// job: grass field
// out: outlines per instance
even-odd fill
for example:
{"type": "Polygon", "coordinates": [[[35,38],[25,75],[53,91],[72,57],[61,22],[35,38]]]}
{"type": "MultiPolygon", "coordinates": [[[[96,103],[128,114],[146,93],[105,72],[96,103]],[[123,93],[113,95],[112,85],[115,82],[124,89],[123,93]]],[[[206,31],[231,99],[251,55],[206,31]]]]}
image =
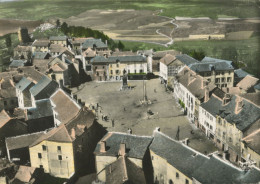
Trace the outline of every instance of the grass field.
{"type": "Polygon", "coordinates": [[[248,2],[233,0],[228,1],[224,0],[214,1],[216,0],[173,0],[141,0],[143,1],[135,0],[72,0],[22,0],[24,1],[4,2],[0,3],[0,18],[12,18],[19,19],[40,20],[44,20],[55,17],[66,18],[75,15],[77,15],[87,10],[94,9],[132,9],[163,10],[162,15],[173,17],[177,16],[190,17],[204,17],[204,16],[213,18],[222,17],[239,17],[243,18],[248,17],[259,17],[259,7],[251,0],[248,2]]]}
{"type": "Polygon", "coordinates": [[[133,42],[129,42],[125,41],[123,43],[125,46],[125,50],[131,50],[135,51],[141,49],[153,49],[157,51],[164,50],[174,49],[180,51],[184,53],[188,53],[193,50],[199,51],[203,51],[206,56],[235,61],[242,61],[247,65],[244,69],[260,78],[260,68],[259,51],[259,47],[260,36],[255,36],[245,40],[222,40],[200,41],[200,40],[176,42],[171,46],[167,48],[162,46],[157,45],[148,43],[133,42]]]}

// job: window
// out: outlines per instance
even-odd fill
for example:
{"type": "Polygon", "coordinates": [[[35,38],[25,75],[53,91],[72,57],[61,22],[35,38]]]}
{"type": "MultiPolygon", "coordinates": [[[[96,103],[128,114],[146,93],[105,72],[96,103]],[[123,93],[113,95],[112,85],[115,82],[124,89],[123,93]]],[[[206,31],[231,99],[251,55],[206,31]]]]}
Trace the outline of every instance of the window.
{"type": "Polygon", "coordinates": [[[61,151],[61,146],[57,146],[57,150],[60,151],[61,151]]]}
{"type": "Polygon", "coordinates": [[[62,155],[58,155],[58,160],[62,160],[62,155]]]}
{"type": "Polygon", "coordinates": [[[40,168],[43,168],[43,165],[39,165],[40,168]]]}
{"type": "Polygon", "coordinates": [[[223,82],[225,82],[225,78],[224,77],[220,80],[223,82]]]}
{"type": "Polygon", "coordinates": [[[143,73],[143,71],[144,70],[140,69],[140,73],[143,73]]]}
{"type": "Polygon", "coordinates": [[[42,145],[42,150],[45,151],[47,150],[47,147],[44,145],[42,145]]]}
{"type": "Polygon", "coordinates": [[[134,71],[136,74],[136,69],[134,71]]]}
{"type": "Polygon", "coordinates": [[[185,184],[189,184],[189,180],[186,179],[185,182],[185,184]]]}
{"type": "Polygon", "coordinates": [[[119,67],[119,64],[116,64],[116,67],[119,67]]]}
{"type": "Polygon", "coordinates": [[[176,178],[179,178],[179,174],[180,173],[176,172],[176,178]]]}
{"type": "Polygon", "coordinates": [[[42,159],[40,158],[42,158],[42,154],[40,153],[38,153],[38,158],[42,159]]]}
{"type": "Polygon", "coordinates": [[[99,72],[97,72],[97,76],[99,76],[99,72]]]}
{"type": "Polygon", "coordinates": [[[231,77],[227,77],[227,82],[231,82],[231,77]]]}
{"type": "Polygon", "coordinates": [[[173,184],[173,182],[170,178],[169,183],[169,184],[173,184]]]}
{"type": "Polygon", "coordinates": [[[110,73],[113,74],[113,70],[111,70],[110,73]]]}

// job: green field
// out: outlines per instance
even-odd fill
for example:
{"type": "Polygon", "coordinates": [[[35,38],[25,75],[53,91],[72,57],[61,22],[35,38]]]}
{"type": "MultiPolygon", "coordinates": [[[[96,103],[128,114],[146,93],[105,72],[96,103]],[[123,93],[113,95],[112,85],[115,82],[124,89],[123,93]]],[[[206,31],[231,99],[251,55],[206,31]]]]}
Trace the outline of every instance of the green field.
{"type": "Polygon", "coordinates": [[[231,0],[228,1],[224,0],[171,0],[131,0],[133,1],[125,0],[51,0],[21,0],[23,1],[5,2],[0,3],[0,18],[13,18],[18,19],[41,20],[45,20],[54,17],[66,18],[75,15],[77,15],[87,10],[94,9],[115,9],[158,10],[163,10],[162,15],[173,17],[177,16],[190,17],[202,17],[204,16],[213,18],[222,17],[239,17],[243,18],[248,17],[259,17],[259,9],[254,0],[245,1],[231,0]]]}
{"type": "Polygon", "coordinates": [[[125,46],[125,50],[131,50],[136,51],[140,49],[153,49],[157,51],[164,50],[174,49],[182,52],[183,53],[188,53],[194,50],[199,51],[203,51],[206,56],[235,61],[236,62],[241,61],[248,65],[244,69],[253,74],[260,77],[260,60],[259,47],[260,36],[255,36],[251,38],[246,40],[214,40],[206,41],[208,40],[202,41],[198,40],[192,41],[188,41],[176,42],[171,46],[167,48],[162,46],[157,45],[148,43],[132,42],[128,42],[124,41],[123,43],[125,46]]]}

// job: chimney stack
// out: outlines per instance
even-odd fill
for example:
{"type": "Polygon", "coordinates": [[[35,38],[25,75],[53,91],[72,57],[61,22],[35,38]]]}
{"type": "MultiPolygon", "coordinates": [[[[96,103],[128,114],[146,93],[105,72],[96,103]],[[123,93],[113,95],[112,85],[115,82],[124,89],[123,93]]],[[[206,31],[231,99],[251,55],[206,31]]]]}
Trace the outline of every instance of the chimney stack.
{"type": "Polygon", "coordinates": [[[128,134],[132,134],[132,129],[130,128],[128,128],[127,132],[128,134]]]}
{"type": "Polygon", "coordinates": [[[230,102],[231,99],[231,95],[226,93],[223,99],[223,105],[225,105],[229,102],[230,102]]]}
{"type": "Polygon", "coordinates": [[[100,152],[104,153],[105,151],[106,153],[106,142],[105,141],[101,141],[100,144],[100,152]]]}
{"type": "Polygon", "coordinates": [[[210,88],[206,87],[204,93],[205,91],[204,98],[204,102],[207,102],[209,99],[209,89],[210,88]]]}
{"type": "Polygon", "coordinates": [[[237,114],[242,110],[243,104],[243,99],[241,97],[237,96],[236,100],[235,113],[236,114],[237,114]]]}
{"type": "Polygon", "coordinates": [[[126,153],[126,144],[125,143],[121,143],[120,146],[118,155],[120,156],[124,156],[126,153]]]}
{"type": "Polygon", "coordinates": [[[73,127],[71,130],[71,136],[74,140],[76,137],[75,129],[73,127]]]}

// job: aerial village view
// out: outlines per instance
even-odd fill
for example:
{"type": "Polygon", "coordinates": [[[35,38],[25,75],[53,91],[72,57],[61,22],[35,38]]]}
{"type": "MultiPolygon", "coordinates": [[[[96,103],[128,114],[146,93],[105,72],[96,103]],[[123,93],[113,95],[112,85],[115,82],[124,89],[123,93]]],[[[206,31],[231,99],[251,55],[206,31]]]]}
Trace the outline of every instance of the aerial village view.
{"type": "Polygon", "coordinates": [[[260,0],[129,0],[0,0],[0,184],[260,184],[260,26],[260,0]]]}

